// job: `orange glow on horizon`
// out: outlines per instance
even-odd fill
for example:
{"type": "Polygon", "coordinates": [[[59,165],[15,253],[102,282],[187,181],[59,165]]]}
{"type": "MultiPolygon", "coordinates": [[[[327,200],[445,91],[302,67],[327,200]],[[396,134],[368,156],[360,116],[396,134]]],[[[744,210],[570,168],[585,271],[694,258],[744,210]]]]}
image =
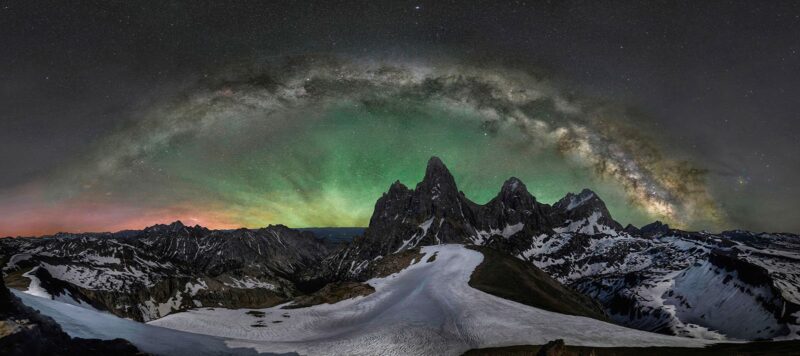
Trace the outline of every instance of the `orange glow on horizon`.
{"type": "Polygon", "coordinates": [[[18,196],[0,207],[0,237],[21,236],[36,236],[49,235],[61,232],[79,233],[84,232],[113,232],[132,229],[140,229],[157,224],[166,224],[179,220],[188,225],[199,225],[212,229],[226,229],[243,227],[230,213],[219,207],[204,206],[197,204],[178,204],[169,207],[157,208],[126,206],[116,203],[81,200],[67,200],[54,203],[45,203],[35,199],[26,199],[38,192],[29,191],[23,196],[18,196]]]}

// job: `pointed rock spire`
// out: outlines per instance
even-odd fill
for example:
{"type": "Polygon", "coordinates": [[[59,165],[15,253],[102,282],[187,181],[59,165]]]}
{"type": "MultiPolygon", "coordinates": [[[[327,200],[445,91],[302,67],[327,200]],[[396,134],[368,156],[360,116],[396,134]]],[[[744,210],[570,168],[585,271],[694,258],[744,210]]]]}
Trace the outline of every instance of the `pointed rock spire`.
{"type": "Polygon", "coordinates": [[[417,186],[417,191],[422,191],[431,192],[434,196],[443,194],[458,193],[457,187],[454,178],[448,169],[438,157],[434,156],[429,159],[427,166],[425,175],[422,181],[417,186]]]}
{"type": "Polygon", "coordinates": [[[505,181],[501,189],[501,193],[504,192],[513,193],[517,192],[524,193],[528,193],[527,187],[525,185],[521,180],[515,177],[511,177],[505,181]]]}
{"type": "Polygon", "coordinates": [[[511,177],[505,181],[498,195],[494,200],[503,204],[503,209],[508,208],[524,211],[530,211],[535,210],[536,200],[528,191],[524,183],[516,177],[511,177]]]}

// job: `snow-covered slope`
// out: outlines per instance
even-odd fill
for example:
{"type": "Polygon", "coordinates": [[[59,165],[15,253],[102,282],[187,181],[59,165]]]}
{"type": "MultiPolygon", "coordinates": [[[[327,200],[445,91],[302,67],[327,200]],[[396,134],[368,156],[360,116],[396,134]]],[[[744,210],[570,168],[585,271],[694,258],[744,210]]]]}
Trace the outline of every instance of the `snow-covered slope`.
{"type": "Polygon", "coordinates": [[[692,340],[634,330],[588,318],[553,313],[493,296],[472,288],[468,284],[471,273],[482,262],[483,254],[460,245],[438,245],[423,247],[424,257],[404,270],[390,276],[368,280],[376,290],[373,294],[336,303],[297,309],[281,309],[277,307],[257,310],[206,308],[171,315],[148,323],[153,325],[237,340],[226,341],[227,345],[273,352],[295,352],[313,355],[413,355],[457,355],[471,348],[525,344],[542,344],[559,337],[571,345],[616,346],[663,345],[700,347],[708,342],[703,340],[692,340]],[[436,259],[427,262],[435,253],[436,259]]]}
{"type": "Polygon", "coordinates": [[[615,235],[564,233],[534,237],[530,247],[517,256],[536,265],[564,284],[569,285],[602,303],[614,321],[635,328],[692,337],[726,339],[799,338],[800,334],[792,331],[800,321],[795,315],[800,304],[796,300],[800,267],[800,258],[796,249],[800,246],[800,238],[766,234],[749,234],[746,239],[725,233],[721,235],[690,233],[670,230],[663,234],[649,238],[619,232],[615,235]],[[756,243],[774,247],[754,250],[756,243]],[[772,246],[783,238],[787,246],[772,246]]]}
{"type": "Polygon", "coordinates": [[[91,338],[107,340],[118,338],[123,338],[131,342],[141,351],[156,355],[197,355],[256,354],[242,349],[234,350],[228,347],[225,340],[221,338],[195,334],[173,330],[145,324],[122,318],[103,312],[89,310],[73,305],[35,296],[17,291],[11,291],[26,305],[55,320],[70,337],[91,338]]]}

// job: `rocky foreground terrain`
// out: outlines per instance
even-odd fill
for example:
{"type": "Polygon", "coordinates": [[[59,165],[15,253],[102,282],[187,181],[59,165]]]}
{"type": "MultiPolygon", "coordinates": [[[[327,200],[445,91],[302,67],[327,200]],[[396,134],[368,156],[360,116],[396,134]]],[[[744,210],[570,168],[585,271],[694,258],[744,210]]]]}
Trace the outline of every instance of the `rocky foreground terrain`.
{"type": "Polygon", "coordinates": [[[717,233],[680,231],[657,222],[640,228],[619,225],[612,217],[602,200],[590,190],[568,195],[553,205],[539,203],[520,180],[511,177],[501,188],[499,194],[484,206],[474,203],[459,191],[451,174],[438,158],[430,159],[424,179],[413,190],[396,181],[378,201],[368,228],[350,243],[327,243],[310,231],[299,231],[282,226],[220,231],[180,224],[158,225],[143,230],[93,234],[60,234],[45,237],[0,239],[7,286],[139,321],[154,321],[182,311],[212,307],[239,308],[265,308],[293,301],[296,308],[372,294],[362,282],[403,269],[418,257],[420,247],[443,244],[464,244],[514,258],[526,268],[507,262],[496,278],[505,282],[485,282],[493,273],[469,285],[489,293],[525,304],[525,292],[495,287],[518,284],[508,274],[541,272],[578,293],[571,308],[581,308],[583,315],[642,330],[705,339],[800,339],[800,236],[732,231],[717,233]]]}

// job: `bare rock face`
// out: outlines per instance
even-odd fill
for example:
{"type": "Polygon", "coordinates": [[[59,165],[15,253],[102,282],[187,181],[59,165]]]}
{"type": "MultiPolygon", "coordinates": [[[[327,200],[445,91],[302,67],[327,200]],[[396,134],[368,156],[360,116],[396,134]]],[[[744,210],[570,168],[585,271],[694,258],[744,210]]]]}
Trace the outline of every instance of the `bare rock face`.
{"type": "Polygon", "coordinates": [[[522,228],[527,227],[529,232],[548,232],[552,224],[549,215],[551,209],[549,205],[539,203],[534,196],[529,193],[524,183],[517,178],[511,177],[503,184],[497,196],[481,207],[475,207],[476,213],[476,223],[480,231],[490,231],[501,226],[515,226],[519,224],[526,225],[522,228]]]}
{"type": "Polygon", "coordinates": [[[563,339],[557,339],[547,343],[540,348],[536,356],[560,356],[564,355],[566,351],[566,347],[565,343],[563,339]]]}

